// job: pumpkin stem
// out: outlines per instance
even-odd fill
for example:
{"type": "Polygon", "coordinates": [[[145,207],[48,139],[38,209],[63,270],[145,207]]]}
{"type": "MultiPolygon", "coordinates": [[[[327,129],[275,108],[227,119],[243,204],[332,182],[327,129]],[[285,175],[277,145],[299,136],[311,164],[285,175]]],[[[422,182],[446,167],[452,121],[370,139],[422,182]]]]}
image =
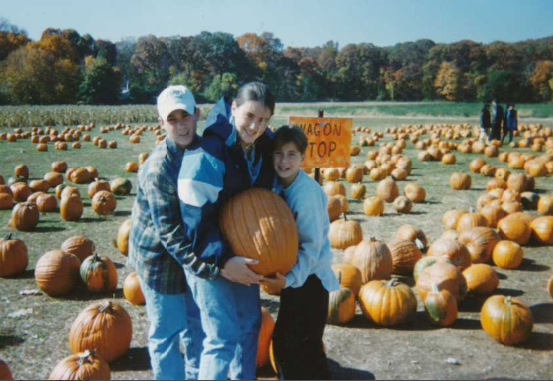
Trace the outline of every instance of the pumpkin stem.
{"type": "Polygon", "coordinates": [[[9,233],[7,237],[6,236],[5,240],[11,240],[12,238],[13,233],[9,233]]]}
{"type": "Polygon", "coordinates": [[[415,241],[415,243],[418,249],[422,251],[423,251],[426,247],[422,241],[420,239],[416,238],[415,241]]]}
{"type": "Polygon", "coordinates": [[[510,306],[512,305],[512,298],[511,296],[507,296],[505,299],[505,305],[510,306]]]}
{"type": "Polygon", "coordinates": [[[344,214],[344,221],[347,222],[348,221],[347,214],[346,212],[342,213],[344,214]]]}
{"type": "Polygon", "coordinates": [[[341,271],[338,271],[338,283],[341,284],[341,278],[342,274],[341,271]]]}
{"type": "Polygon", "coordinates": [[[105,313],[107,311],[111,312],[113,306],[111,301],[107,301],[106,304],[102,305],[99,309],[99,313],[105,313]]]}
{"type": "Polygon", "coordinates": [[[440,290],[437,284],[436,283],[432,283],[431,288],[432,292],[436,292],[439,293],[440,291],[440,290]]]}
{"type": "Polygon", "coordinates": [[[89,358],[94,356],[95,352],[94,350],[90,351],[89,350],[85,350],[85,352],[78,354],[79,359],[78,364],[79,367],[83,366],[83,365],[88,363],[92,363],[89,358]]]}
{"type": "Polygon", "coordinates": [[[398,279],[397,278],[393,278],[385,285],[388,287],[393,287],[397,285],[398,281],[398,279]]]}

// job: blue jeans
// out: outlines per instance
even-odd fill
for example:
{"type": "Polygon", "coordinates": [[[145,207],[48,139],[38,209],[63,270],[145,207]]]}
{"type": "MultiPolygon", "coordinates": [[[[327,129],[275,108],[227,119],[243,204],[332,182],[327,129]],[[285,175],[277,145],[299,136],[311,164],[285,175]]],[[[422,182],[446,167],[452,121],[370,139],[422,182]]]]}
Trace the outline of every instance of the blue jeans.
{"type": "Polygon", "coordinates": [[[261,325],[261,310],[259,290],[258,285],[246,286],[231,282],[221,277],[216,280],[205,280],[188,273],[186,273],[187,282],[194,298],[200,310],[202,326],[206,336],[203,347],[200,364],[199,379],[223,380],[232,379],[239,379],[254,380],[256,375],[256,358],[259,332],[261,325]]]}
{"type": "Polygon", "coordinates": [[[200,314],[189,290],[182,294],[169,295],[160,293],[148,287],[144,280],[139,280],[145,297],[147,314],[150,324],[148,345],[153,373],[156,380],[198,380],[200,360],[202,349],[202,343],[205,337],[201,325],[200,314]],[[185,349],[184,360],[180,350],[181,340],[185,349]]]}

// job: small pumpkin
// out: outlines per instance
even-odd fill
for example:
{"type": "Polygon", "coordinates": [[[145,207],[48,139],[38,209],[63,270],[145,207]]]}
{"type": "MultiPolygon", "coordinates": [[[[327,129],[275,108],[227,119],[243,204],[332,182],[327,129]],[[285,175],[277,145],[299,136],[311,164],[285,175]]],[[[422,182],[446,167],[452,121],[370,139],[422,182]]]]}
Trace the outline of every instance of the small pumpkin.
{"type": "Polygon", "coordinates": [[[431,290],[427,294],[424,304],[426,314],[432,324],[440,326],[450,326],[455,322],[458,316],[458,304],[456,299],[447,289],[440,290],[434,283],[431,290]]]}
{"type": "Polygon", "coordinates": [[[346,174],[346,179],[349,183],[356,184],[354,183],[359,183],[363,180],[364,174],[364,170],[360,167],[351,167],[347,169],[346,174]]]}
{"type": "Polygon", "coordinates": [[[417,306],[417,299],[412,289],[395,278],[389,281],[375,280],[363,286],[359,295],[360,306],[364,314],[369,320],[378,325],[387,327],[406,323],[412,320],[416,316],[417,306]]]}
{"type": "Polygon", "coordinates": [[[12,195],[11,195],[7,193],[0,193],[0,210],[8,210],[12,209],[14,202],[12,195]]]}
{"type": "Polygon", "coordinates": [[[75,195],[81,198],[80,192],[79,192],[78,188],[71,186],[66,186],[61,190],[60,197],[57,197],[61,199],[71,195],[75,195]]]}
{"type": "Polygon", "coordinates": [[[74,321],[69,334],[69,342],[70,348],[73,353],[79,353],[87,350],[91,350],[95,349],[98,356],[104,359],[108,363],[122,356],[129,350],[133,331],[131,318],[125,309],[117,303],[113,302],[91,304],[81,312],[74,321]]]}
{"type": "Polygon", "coordinates": [[[531,310],[519,300],[510,296],[496,295],[486,300],[481,311],[481,323],[483,328],[486,333],[500,343],[506,345],[515,345],[526,341],[530,336],[532,332],[534,322],[531,310]]]}
{"type": "Polygon", "coordinates": [[[111,380],[111,371],[109,365],[100,357],[96,355],[94,350],[90,351],[87,350],[82,353],[71,355],[60,361],[49,376],[49,380],[111,380]]]}
{"type": "Polygon", "coordinates": [[[486,219],[490,228],[497,228],[499,221],[507,216],[507,212],[501,207],[496,206],[492,205],[488,205],[480,210],[480,214],[486,219]]]}
{"type": "Polygon", "coordinates": [[[95,251],[95,246],[94,242],[87,238],[83,236],[75,236],[70,238],[63,242],[61,249],[65,253],[74,255],[82,262],[87,258],[93,255],[95,251]]]}
{"type": "Polygon", "coordinates": [[[138,172],[139,166],[139,164],[133,161],[126,163],[125,170],[128,172],[134,173],[138,172]]]}
{"type": "Polygon", "coordinates": [[[79,276],[80,260],[74,255],[65,253],[60,250],[54,250],[44,254],[38,261],[35,267],[35,279],[38,287],[49,296],[55,297],[65,295],[72,291],[75,286],[79,283],[79,276]]]}
{"type": "Polygon", "coordinates": [[[67,171],[68,167],[67,163],[64,161],[59,161],[52,163],[51,167],[53,172],[61,173],[65,173],[67,171]]]}
{"type": "Polygon", "coordinates": [[[142,290],[138,276],[136,272],[132,272],[132,273],[128,275],[124,283],[123,288],[123,293],[125,297],[131,304],[136,305],[144,305],[146,302],[145,297],[142,290]]]}
{"type": "Polygon", "coordinates": [[[532,232],[528,223],[522,219],[512,218],[507,217],[501,220],[498,225],[498,229],[500,236],[503,240],[509,240],[517,243],[522,246],[526,245],[531,238],[532,232]]]}
{"type": "Polygon", "coordinates": [[[42,194],[40,195],[39,195],[36,201],[37,206],[39,211],[44,213],[53,212],[57,212],[58,202],[54,195],[46,194],[42,194]]]}
{"type": "Polygon", "coordinates": [[[413,207],[413,204],[407,197],[401,196],[397,198],[396,198],[393,204],[394,210],[399,213],[402,214],[406,214],[410,213],[413,207]]]}
{"type": "Polygon", "coordinates": [[[84,206],[82,200],[79,196],[73,194],[66,197],[62,197],[60,207],[60,214],[62,218],[66,221],[76,222],[82,217],[84,206]]]}
{"type": "Polygon", "coordinates": [[[352,185],[351,190],[351,194],[353,199],[358,200],[362,200],[365,198],[366,192],[366,187],[360,183],[352,185]]]}
{"type": "Polygon", "coordinates": [[[117,287],[117,272],[114,263],[108,258],[104,256],[100,256],[96,253],[84,260],[80,268],[80,276],[89,291],[98,293],[101,292],[113,292],[117,287]]]}
{"type": "Polygon", "coordinates": [[[12,184],[10,188],[12,192],[14,200],[19,203],[26,202],[29,197],[33,192],[31,188],[25,183],[19,182],[12,184]]]}
{"type": "Polygon", "coordinates": [[[471,177],[467,174],[462,172],[454,172],[450,178],[450,185],[452,189],[457,190],[466,190],[470,189],[472,185],[472,181],[471,177]]]}
{"type": "Polygon", "coordinates": [[[345,186],[341,183],[336,181],[328,181],[323,187],[324,192],[330,197],[331,196],[341,195],[346,196],[346,190],[345,186]]]}
{"type": "Polygon", "coordinates": [[[485,165],[486,165],[486,161],[482,158],[477,158],[473,160],[472,160],[470,164],[469,163],[469,168],[472,172],[476,173],[480,173],[481,168],[485,165]]]}
{"type": "Polygon", "coordinates": [[[77,168],[71,175],[71,179],[74,183],[81,184],[85,184],[89,182],[90,182],[91,178],[92,178],[90,172],[85,168],[77,168]]]}
{"type": "Polygon", "coordinates": [[[537,209],[539,214],[544,215],[553,215],[553,196],[549,196],[545,195],[540,198],[537,209]]]}
{"type": "Polygon", "coordinates": [[[490,295],[496,290],[499,284],[499,278],[493,267],[483,263],[474,264],[465,270],[463,274],[467,282],[467,287],[469,292],[478,295],[490,295]]]}
{"type": "Polygon", "coordinates": [[[13,238],[11,232],[6,238],[0,240],[0,277],[6,278],[20,275],[26,270],[29,262],[28,255],[28,250],[26,245],[23,241],[13,238]]]}
{"type": "Polygon", "coordinates": [[[359,243],[351,260],[351,264],[358,268],[361,272],[363,285],[373,280],[383,280],[390,279],[393,269],[393,260],[389,248],[383,243],[372,237],[370,240],[359,243]]]}
{"type": "Polygon", "coordinates": [[[406,185],[404,190],[404,194],[411,202],[416,203],[421,203],[425,202],[427,194],[426,195],[426,190],[421,186],[415,183],[410,183],[406,185]]]}
{"type": "Polygon", "coordinates": [[[444,214],[442,220],[445,230],[452,230],[450,229],[456,230],[459,219],[465,214],[468,213],[466,210],[461,210],[456,209],[448,211],[444,214]]]}
{"type": "Polygon", "coordinates": [[[11,220],[10,224],[15,228],[20,231],[30,231],[34,229],[38,225],[40,217],[38,208],[35,203],[26,203],[21,203],[15,206],[12,212],[11,220]]]}
{"type": "Polygon", "coordinates": [[[107,191],[98,191],[92,199],[92,208],[96,214],[101,215],[107,215],[114,212],[117,206],[117,202],[114,196],[111,192],[107,191]]]}
{"type": "Polygon", "coordinates": [[[456,227],[457,231],[461,232],[472,229],[476,227],[488,227],[488,222],[486,218],[480,213],[473,210],[470,212],[462,215],[459,219],[456,227]]]}
{"type": "Polygon", "coordinates": [[[357,221],[348,220],[346,213],[343,218],[335,221],[331,223],[328,235],[332,247],[343,250],[351,246],[358,245],[363,239],[363,233],[360,225],[357,221]]]}
{"type": "Polygon", "coordinates": [[[128,255],[129,247],[129,238],[132,224],[132,220],[128,219],[121,225],[118,231],[117,238],[117,247],[120,253],[126,256],[128,255]]]}
{"type": "Polygon", "coordinates": [[[387,179],[380,181],[376,189],[376,196],[380,198],[384,201],[388,203],[394,202],[399,195],[399,190],[395,181],[391,179],[387,179]]]}
{"type": "Polygon", "coordinates": [[[363,207],[364,213],[369,216],[381,216],[384,212],[385,208],[385,204],[383,200],[378,197],[371,197],[364,200],[363,207]]]}
{"type": "Polygon", "coordinates": [[[499,242],[498,242],[493,251],[492,255],[493,261],[498,267],[506,269],[515,269],[519,267],[522,262],[524,255],[523,249],[520,246],[520,245],[512,241],[504,240],[499,242]]]}
{"type": "Polygon", "coordinates": [[[30,178],[29,177],[29,168],[25,165],[18,165],[14,170],[14,177],[18,177],[26,179],[30,178]]]}
{"type": "Polygon", "coordinates": [[[329,198],[328,196],[327,207],[330,222],[332,222],[338,219],[339,219],[343,212],[342,204],[339,198],[335,196],[330,196],[329,198]]]}
{"type": "Polygon", "coordinates": [[[428,244],[428,240],[424,232],[420,229],[412,225],[406,224],[401,226],[396,233],[396,240],[399,241],[405,240],[410,241],[416,243],[419,250],[424,251],[427,249],[428,244]]]}
{"type": "Polygon", "coordinates": [[[46,192],[48,191],[50,187],[50,183],[48,181],[44,180],[34,180],[29,183],[29,186],[33,192],[46,192]]]}
{"type": "Polygon", "coordinates": [[[352,290],[353,294],[357,297],[359,291],[363,284],[362,280],[362,276],[360,270],[356,267],[348,263],[341,263],[332,265],[332,269],[342,287],[348,288],[352,290]]]}
{"type": "Polygon", "coordinates": [[[343,325],[348,323],[355,317],[356,303],[356,297],[353,291],[350,288],[342,287],[339,290],[331,292],[329,295],[329,305],[327,317],[327,323],[334,325],[343,325]]]}
{"type": "Polygon", "coordinates": [[[111,192],[111,190],[109,182],[102,180],[96,179],[95,181],[88,185],[88,197],[92,199],[97,192],[101,191],[106,191],[111,192]]]}
{"type": "Polygon", "coordinates": [[[335,197],[339,200],[342,208],[342,213],[346,213],[349,209],[349,202],[346,196],[339,194],[335,196],[333,197],[335,197]]]}

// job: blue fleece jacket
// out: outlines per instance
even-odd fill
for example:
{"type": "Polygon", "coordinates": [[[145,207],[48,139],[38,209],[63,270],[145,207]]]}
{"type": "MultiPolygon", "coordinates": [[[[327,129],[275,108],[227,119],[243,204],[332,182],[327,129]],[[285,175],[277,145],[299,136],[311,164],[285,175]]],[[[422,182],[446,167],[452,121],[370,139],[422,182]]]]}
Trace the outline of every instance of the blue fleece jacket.
{"type": "Polygon", "coordinates": [[[178,181],[178,191],[183,222],[187,229],[187,238],[192,244],[192,250],[202,261],[222,267],[234,255],[228,243],[223,237],[218,224],[218,215],[224,204],[233,196],[252,187],[272,188],[274,176],[271,158],[271,142],[273,134],[268,128],[256,142],[253,149],[246,155],[239,142],[236,129],[225,107],[221,103],[220,113],[211,119],[216,121],[205,129],[201,146],[184,154],[178,181]]]}

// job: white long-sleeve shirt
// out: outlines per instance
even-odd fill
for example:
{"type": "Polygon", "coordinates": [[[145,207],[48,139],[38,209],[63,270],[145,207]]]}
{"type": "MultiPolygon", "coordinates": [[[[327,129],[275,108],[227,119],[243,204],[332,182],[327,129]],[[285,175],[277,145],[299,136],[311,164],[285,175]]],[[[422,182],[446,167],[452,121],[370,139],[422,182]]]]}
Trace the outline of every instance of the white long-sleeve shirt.
{"type": "Polygon", "coordinates": [[[299,249],[296,263],[286,276],[286,287],[298,288],[303,286],[309,276],[314,274],[319,278],[326,290],[330,292],[339,290],[340,286],[331,267],[333,255],[328,236],[330,224],[327,208],[327,197],[318,183],[307,175],[304,171],[300,170],[298,175],[292,184],[285,189],[276,181],[274,191],[284,197],[295,218],[299,237],[299,249]]]}

